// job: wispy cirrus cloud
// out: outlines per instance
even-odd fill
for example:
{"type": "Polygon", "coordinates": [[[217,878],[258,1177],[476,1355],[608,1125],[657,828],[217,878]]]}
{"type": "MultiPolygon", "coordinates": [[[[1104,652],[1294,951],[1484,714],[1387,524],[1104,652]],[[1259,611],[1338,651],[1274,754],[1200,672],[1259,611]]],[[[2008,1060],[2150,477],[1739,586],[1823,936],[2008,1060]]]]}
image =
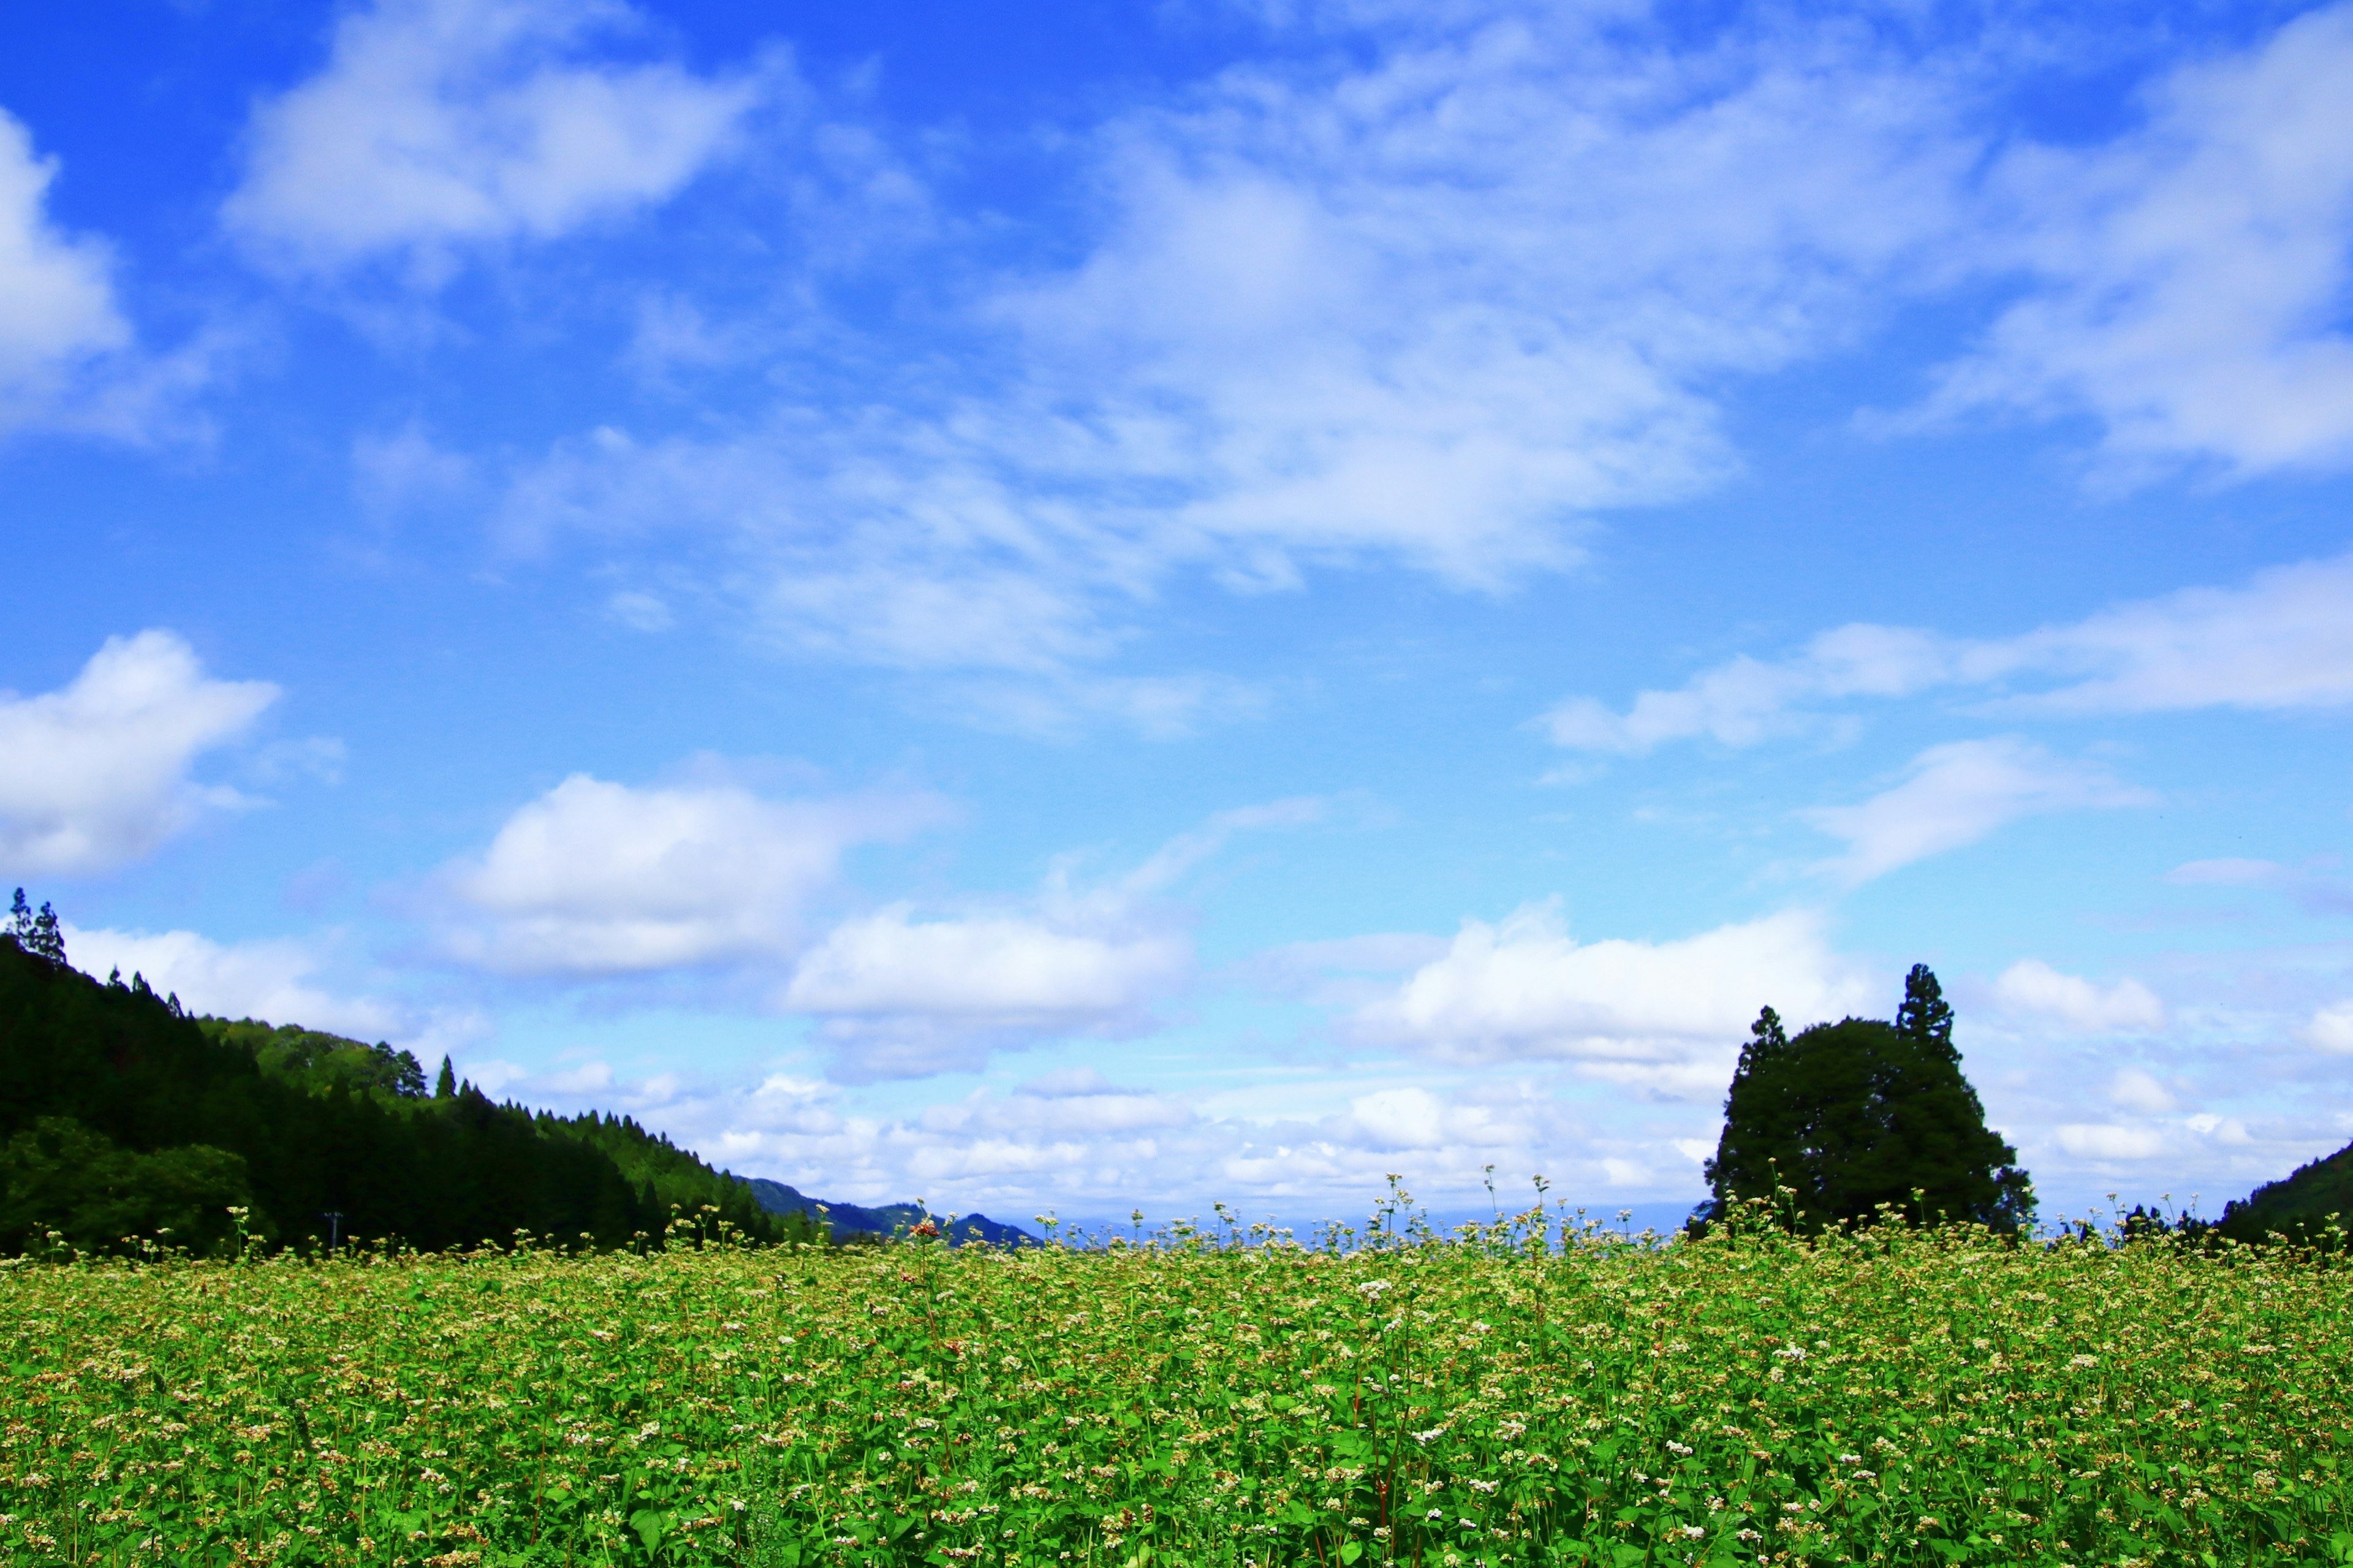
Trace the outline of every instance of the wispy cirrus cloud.
{"type": "Polygon", "coordinates": [[[1004,265],[964,280],[967,308],[901,380],[863,372],[854,410],[794,405],[677,437],[608,430],[559,444],[516,480],[505,515],[511,537],[581,534],[608,545],[685,526],[718,534],[743,566],[735,597],[755,619],[810,650],[910,667],[1052,669],[1100,662],[1128,640],[1139,613],[1175,582],[1207,577],[1243,593],[1295,587],[1309,571],[1394,563],[1480,592],[1574,563],[1592,513],[1690,495],[1736,466],[1716,412],[1723,377],[1767,374],[1841,341],[1882,309],[1878,288],[1899,270],[1930,266],[1972,153],[1949,132],[1949,84],[1848,29],[1736,28],[1703,57],[1659,47],[1640,22],[1503,7],[1431,32],[1407,27],[1355,58],[1319,47],[1271,55],[1078,133],[1087,192],[1078,261],[1004,265]]]}
{"type": "Polygon", "coordinates": [[[1996,319],[1979,349],[1947,369],[1929,414],[1994,405],[2044,415],[2082,409],[2100,420],[2103,458],[2122,473],[2200,460],[2242,475],[2287,468],[2340,468],[2353,459],[2353,336],[2345,327],[2341,301],[2352,279],[2353,110],[2338,86],[2353,69],[2353,7],[2337,4],[2306,12],[2245,52],[2188,64],[2144,89],[2145,121],[2110,143],[2087,147],[2019,146],[1998,162],[1989,183],[1987,211],[2007,258],[2031,280],[2025,295],[1996,319]]]}
{"type": "Polygon", "coordinates": [[[1820,830],[1847,842],[1847,850],[1817,868],[1852,887],[1922,859],[1977,842],[2009,822],[2050,812],[2150,805],[2156,796],[2116,781],[2104,770],[2058,758],[2017,736],[1931,746],[1912,760],[1904,779],[1856,805],[1817,808],[1802,814],[1820,830]]]}
{"type": "MultiPolygon", "coordinates": [[[[1697,47],[1642,7],[1592,13],[1499,4],[1322,17],[1353,40],[1279,27],[1250,61],[1069,134],[1084,180],[1081,233],[1043,261],[954,262],[959,303],[909,362],[853,328],[860,396],[849,409],[793,400],[676,434],[606,428],[556,443],[514,476],[501,516],[510,539],[584,538],[621,555],[683,529],[723,541],[727,595],[763,634],[812,654],[924,670],[985,669],[1044,682],[1115,659],[1174,585],[1204,579],[1249,594],[1295,587],[1320,571],[1395,566],[1482,592],[1575,565],[1593,518],[1706,490],[1741,465],[1721,416],[1734,387],[1867,340],[1894,303],[1999,279],[2012,300],[1982,350],[1947,375],[1941,402],[2094,411],[2116,450],[2220,458],[2239,471],[2343,456],[2342,339],[2327,321],[2353,225],[2327,91],[2353,33],[2342,5],[2298,20],[2243,51],[2153,77],[2144,121],[2092,147],[2040,147],[2007,120],[2003,68],[2051,41],[2011,26],[1940,39],[1763,10],[1729,16],[1697,47]]],[[[1792,660],[1739,660],[1619,712],[1579,700],[1546,721],[1563,745],[1631,752],[1694,733],[1743,744],[1786,726],[1810,703],[2020,679],[2053,704],[2178,706],[2203,676],[2248,704],[2319,700],[2274,660],[2268,696],[2253,668],[2165,659],[2153,626],[2110,620],[2037,641],[1974,645],[1905,628],[1842,627],[1792,660]]]]}
{"type": "Polygon", "coordinates": [[[1556,744],[1583,752],[1639,755],[1672,742],[1704,738],[1737,748],[1818,723],[1826,706],[1852,700],[1901,698],[1942,689],[2011,712],[2032,714],[2179,711],[2212,708],[2273,712],[2353,704],[2353,555],[2267,569],[2239,588],[2198,587],[2111,607],[2079,620],[2004,639],[1969,640],[1923,629],[1857,624],[1824,632],[1794,656],[1772,662],[1742,657],[1703,672],[1680,688],[1642,692],[1620,713],[1588,697],[1570,698],[1537,721],[1556,744]]]}

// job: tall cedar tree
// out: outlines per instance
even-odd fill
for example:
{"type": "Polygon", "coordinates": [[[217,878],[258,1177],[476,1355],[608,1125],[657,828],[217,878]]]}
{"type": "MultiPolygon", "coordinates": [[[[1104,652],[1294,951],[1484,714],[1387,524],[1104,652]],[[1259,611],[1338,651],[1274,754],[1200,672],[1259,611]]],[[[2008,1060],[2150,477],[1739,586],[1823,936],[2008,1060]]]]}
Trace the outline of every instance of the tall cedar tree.
{"type": "Polygon", "coordinates": [[[1772,1007],[1763,1009],[1743,1050],[1725,1100],[1725,1123],[1715,1155],[1704,1167],[1713,1195],[1694,1218],[1721,1221],[1734,1203],[1761,1197],[1804,1229],[1869,1221],[1886,1205],[1919,1224],[1968,1220],[2008,1233],[2031,1223],[2035,1205],[2030,1176],[2016,1165],[2016,1151],[1985,1125],[1982,1105],[1964,1075],[1951,1036],[1953,1016],[1930,969],[1914,966],[1894,1023],[1851,1017],[1788,1036],[1772,1007]],[[1793,1201],[1777,1197],[1776,1186],[1795,1189],[1793,1201]]]}
{"type": "Polygon", "coordinates": [[[45,901],[37,914],[30,909],[24,888],[16,889],[8,926],[4,933],[14,939],[22,951],[59,964],[67,962],[59,921],[51,905],[45,901]]]}

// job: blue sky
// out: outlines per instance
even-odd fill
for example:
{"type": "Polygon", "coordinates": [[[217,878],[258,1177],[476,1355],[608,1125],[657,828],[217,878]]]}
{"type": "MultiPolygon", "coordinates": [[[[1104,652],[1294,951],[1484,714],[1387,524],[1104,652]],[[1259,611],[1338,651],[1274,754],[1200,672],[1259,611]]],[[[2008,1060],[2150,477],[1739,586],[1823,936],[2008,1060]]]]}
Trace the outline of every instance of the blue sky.
{"type": "Polygon", "coordinates": [[[1761,1004],[1797,1021],[1891,1011],[1913,961],[1944,977],[1979,1092],[2054,1212],[2116,1192],[2219,1204],[2353,1137],[2348,713],[2353,668],[2353,5],[1712,5],[1314,3],[842,7],[416,0],[320,7],[126,0],[16,16],[0,86],[0,879],[57,901],[83,968],[137,970],[198,1007],[393,1039],[533,1103],[626,1109],[733,1167],[835,1195],[975,1210],[1358,1212],[1391,1171],[1441,1205],[1535,1173],[1597,1209],[1695,1199],[1736,1047],[1761,1004]]]}

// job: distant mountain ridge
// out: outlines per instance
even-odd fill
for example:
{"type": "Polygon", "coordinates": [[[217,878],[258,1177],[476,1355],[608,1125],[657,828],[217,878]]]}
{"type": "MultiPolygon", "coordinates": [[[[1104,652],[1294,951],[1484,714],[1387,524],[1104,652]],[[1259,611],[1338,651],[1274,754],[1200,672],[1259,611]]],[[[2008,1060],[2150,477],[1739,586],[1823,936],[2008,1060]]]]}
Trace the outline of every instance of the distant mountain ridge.
{"type": "Polygon", "coordinates": [[[944,1216],[931,1215],[918,1204],[904,1203],[871,1207],[814,1198],[787,1184],[765,1178],[744,1178],[765,1211],[781,1216],[798,1215],[830,1225],[837,1238],[856,1235],[888,1237],[900,1229],[910,1229],[930,1216],[946,1231],[952,1246],[976,1240],[992,1247],[1041,1246],[1037,1237],[1018,1227],[993,1220],[981,1214],[956,1216],[951,1227],[944,1216]]]}

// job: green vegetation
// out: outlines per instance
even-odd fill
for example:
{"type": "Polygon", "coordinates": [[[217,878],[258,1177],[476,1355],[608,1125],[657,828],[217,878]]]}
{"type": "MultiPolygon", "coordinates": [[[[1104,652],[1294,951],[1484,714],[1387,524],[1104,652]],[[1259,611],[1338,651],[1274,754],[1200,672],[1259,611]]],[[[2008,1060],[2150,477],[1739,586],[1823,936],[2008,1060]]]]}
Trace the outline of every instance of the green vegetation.
{"type": "Polygon", "coordinates": [[[1928,967],[1915,964],[1907,978],[1905,999],[1894,1024],[1854,1018],[1812,1026],[1790,1039],[1772,1008],[1764,1008],[1740,1057],[1725,1105],[1725,1123],[1715,1155],[1704,1166],[1714,1200],[1700,1212],[1704,1221],[1721,1221],[1739,1205],[1788,1193],[1786,1219],[1802,1228],[1871,1223],[1885,1211],[1919,1222],[1963,1221],[2007,1233],[2031,1224],[2035,1205],[2030,1177],[2016,1166],[2016,1152],[1986,1126],[1981,1103],[1964,1075],[1951,1036],[1953,1015],[1928,967]]]}
{"type": "Polygon", "coordinates": [[[22,1260],[0,1269],[0,1503],[11,1562],[45,1567],[263,1563],[339,1564],[1275,1564],[1967,1563],[2309,1563],[2353,1558],[2353,1322],[2344,1270],[2295,1249],[2070,1241],[2043,1249],[1966,1226],[1803,1237],[1733,1222],[1696,1240],[1625,1242],[1538,1213],[1443,1241],[1395,1217],[1353,1251],[1185,1233],[1105,1249],[676,1247],[646,1255],[297,1256],[250,1261],[22,1260]]]}
{"type": "Polygon", "coordinates": [[[427,1250],[470,1246],[519,1230],[613,1248],[662,1230],[674,1208],[697,1213],[708,1205],[746,1237],[773,1241],[815,1235],[805,1217],[768,1215],[749,1187],[627,1120],[592,1113],[570,1119],[498,1103],[444,1072],[446,1093],[427,1098],[422,1070],[409,1054],[291,1026],[189,1017],[138,978],[100,984],[16,938],[0,931],[0,1252],[42,1243],[49,1230],[85,1251],[122,1247],[127,1237],[206,1251],[230,1244],[230,1207],[248,1209],[250,1234],[292,1243],[309,1237],[394,1237],[427,1250]]]}
{"type": "Polygon", "coordinates": [[[2308,1163],[2282,1180],[2257,1186],[2247,1199],[2230,1202],[2217,1227],[2221,1234],[2247,1242],[2259,1242],[2277,1234],[2319,1246],[2341,1246],[2346,1228],[2353,1224],[2353,1144],[2327,1157],[2308,1163]]]}

